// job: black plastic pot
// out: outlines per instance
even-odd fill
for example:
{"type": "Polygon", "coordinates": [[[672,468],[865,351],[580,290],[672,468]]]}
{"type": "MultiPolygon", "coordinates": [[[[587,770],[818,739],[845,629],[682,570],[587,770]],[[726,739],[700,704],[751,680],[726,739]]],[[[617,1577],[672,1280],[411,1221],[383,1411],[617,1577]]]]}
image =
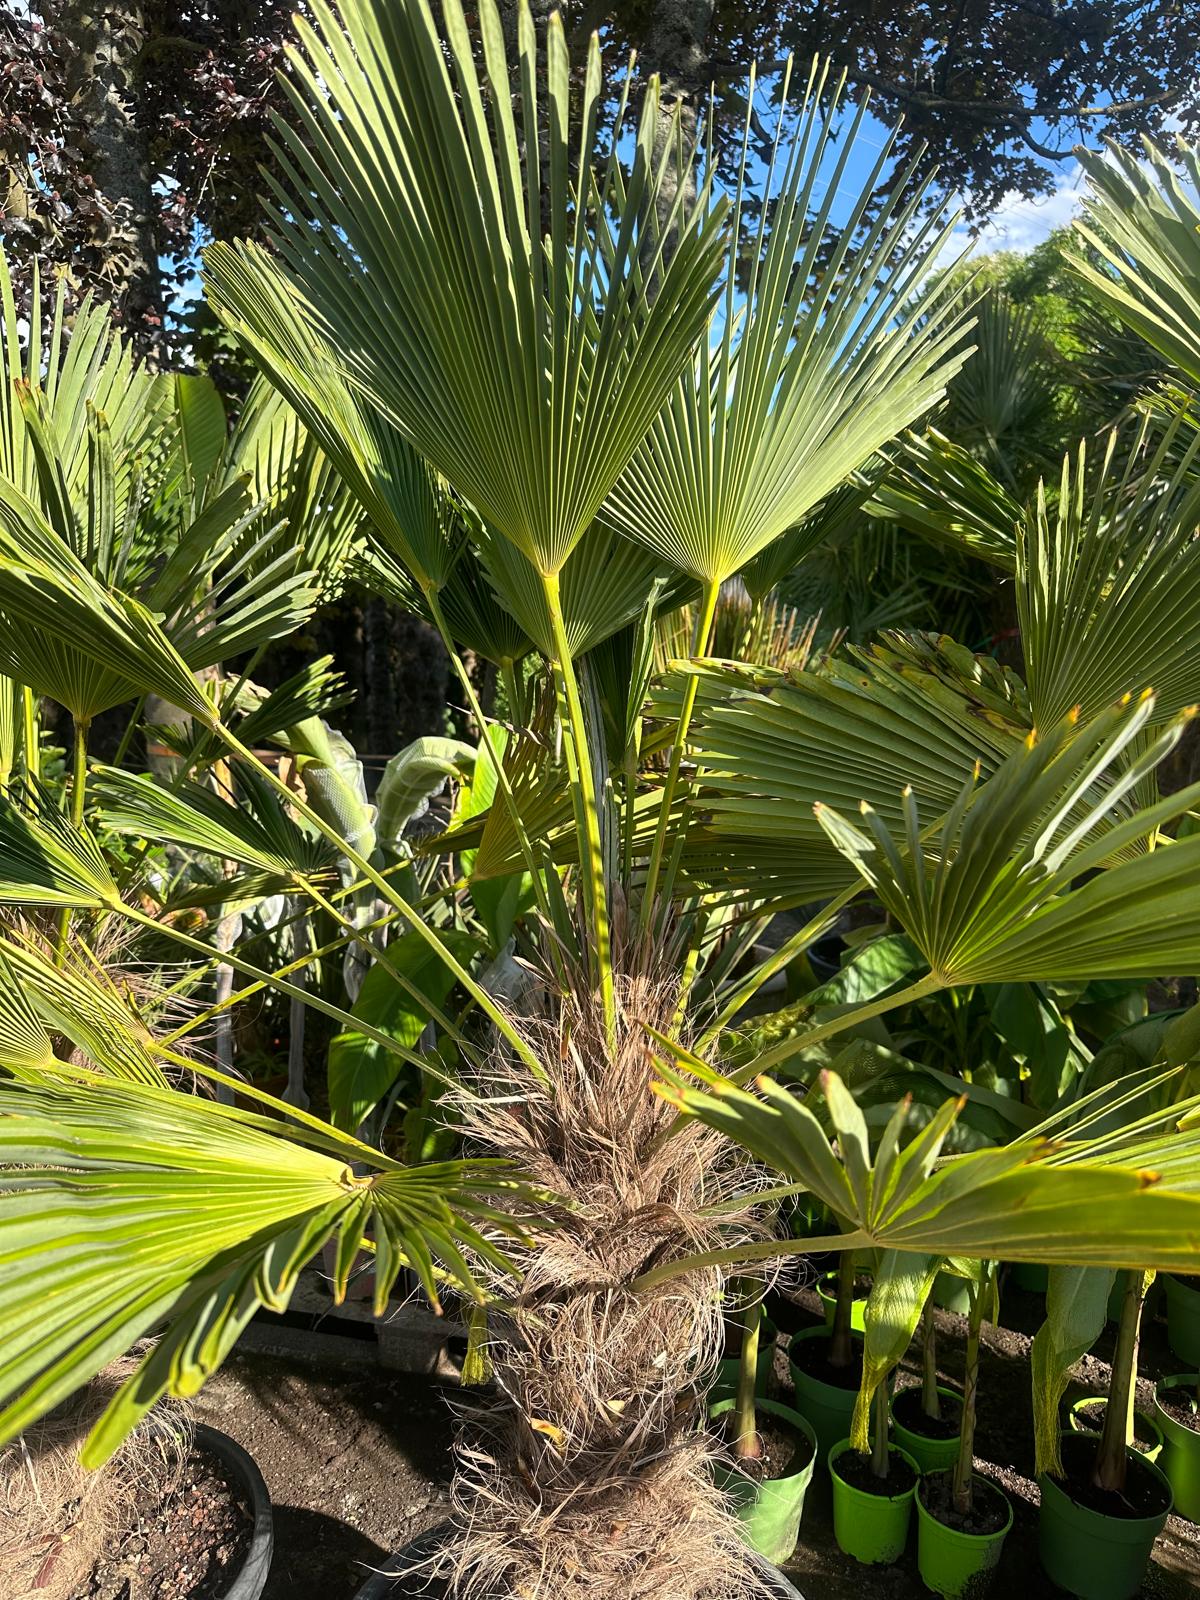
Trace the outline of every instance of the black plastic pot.
{"type": "Polygon", "coordinates": [[[244,1492],[253,1513],[254,1525],[249,1548],[241,1564],[226,1588],[222,1589],[216,1600],[259,1600],[268,1578],[273,1552],[273,1521],[271,1501],[264,1479],[255,1462],[238,1443],[220,1431],[203,1424],[197,1424],[195,1430],[195,1447],[221,1461],[244,1492]]]}
{"type": "MultiPolygon", "coordinates": [[[[420,1572],[412,1576],[412,1569],[431,1557],[445,1533],[444,1527],[438,1527],[419,1537],[395,1555],[358,1590],[354,1600],[444,1600],[444,1588],[420,1572]]],[[[745,1600],[804,1600],[799,1592],[780,1571],[755,1553],[748,1550],[747,1554],[759,1578],[758,1592],[747,1596],[745,1600]]]]}

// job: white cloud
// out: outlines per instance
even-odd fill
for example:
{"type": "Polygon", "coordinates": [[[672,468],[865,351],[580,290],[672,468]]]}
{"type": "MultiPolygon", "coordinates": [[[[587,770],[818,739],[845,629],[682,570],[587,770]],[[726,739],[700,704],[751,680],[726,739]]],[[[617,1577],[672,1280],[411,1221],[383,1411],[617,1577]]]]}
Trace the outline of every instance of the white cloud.
{"type": "MultiPolygon", "coordinates": [[[[1082,202],[1084,186],[1083,174],[1078,162],[1058,175],[1052,193],[1030,199],[1015,191],[1008,191],[991,219],[974,238],[973,254],[986,254],[1004,250],[1026,253],[1039,244],[1053,231],[1068,224],[1077,213],[1082,202]]],[[[961,231],[965,241],[970,235],[964,227],[961,231]]]]}

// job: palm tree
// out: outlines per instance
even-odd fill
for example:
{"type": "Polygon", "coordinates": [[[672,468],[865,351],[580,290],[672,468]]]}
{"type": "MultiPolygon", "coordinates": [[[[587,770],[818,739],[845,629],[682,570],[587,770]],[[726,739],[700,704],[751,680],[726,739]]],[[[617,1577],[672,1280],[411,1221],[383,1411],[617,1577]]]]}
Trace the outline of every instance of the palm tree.
{"type": "MultiPolygon", "coordinates": [[[[192,1393],[223,1360],[257,1305],[285,1305],[301,1265],[332,1238],[339,1294],[361,1249],[375,1251],[378,1310],[405,1266],[435,1304],[452,1292],[471,1303],[472,1366],[491,1365],[498,1397],[467,1417],[450,1561],[459,1583],[528,1594],[698,1597],[741,1569],[736,1532],[710,1479],[695,1410],[719,1354],[726,1277],[800,1245],[768,1238],[762,1163],[823,1200],[842,1230],[802,1247],[1177,1267],[1198,1213],[1191,1101],[1146,1126],[1050,1152],[1029,1141],[942,1159],[957,1101],[917,1130],[902,1103],[877,1140],[837,1074],[822,1078],[827,1123],[781,1086],[743,1087],[895,1003],[891,994],[834,1019],[785,1018],[776,1044],[736,1071],[730,1024],[782,955],[747,977],[742,958],[776,907],[871,890],[920,952],[920,993],[987,980],[1194,969],[1200,949],[1196,842],[1168,832],[1195,794],[1153,800],[1151,773],[1181,731],[1188,665],[1174,633],[1152,629],[1154,589],[1119,611],[1098,565],[1075,559],[1108,528],[1073,500],[1023,533],[1064,594],[1083,584],[1093,619],[1068,633],[1046,609],[1047,667],[1025,687],[944,653],[939,673],[830,666],[792,672],[706,658],[720,586],[796,527],[819,540],[818,507],[934,403],[967,354],[954,294],[921,294],[952,228],[911,174],[822,272],[817,263],[849,143],[834,143],[836,87],[814,66],[755,226],[701,181],[695,207],[659,202],[667,166],[653,87],[635,129],[616,128],[597,160],[598,45],[573,83],[556,19],[540,45],[523,10],[512,79],[496,7],[485,0],[474,39],[455,0],[436,30],[426,0],[346,0],[300,32],[273,219],[277,252],[217,246],[206,263],[211,299],[316,444],[367,523],[359,573],[431,619],[451,647],[483,648],[502,670],[521,721],[483,737],[463,804],[442,837],[388,854],[373,820],[339,806],[336,756],[310,726],[330,687],[318,672],[258,703],[204,685],[190,638],[46,534],[47,513],[18,488],[0,488],[0,603],[15,620],[5,664],[17,682],[55,693],[42,665],[57,638],[90,670],[118,671],[124,697],[157,693],[193,716],[197,734],[173,783],[112,771],[65,817],[40,790],[15,787],[0,807],[0,900],[22,917],[0,940],[0,1246],[0,1437],[18,1431],[152,1328],[161,1336],[85,1447],[97,1463],[163,1392],[192,1393]],[[110,929],[237,972],[364,1035],[393,1063],[436,1082],[466,1142],[459,1160],[414,1165],[206,1063],[156,1001],[103,982],[92,949],[110,929]],[[233,866],[223,897],[281,888],[332,930],[322,954],[361,949],[407,998],[404,1030],[390,1031],[299,980],[315,951],[273,970],[214,944],[116,869],[104,841],[117,832],[176,843],[233,866]],[[656,614],[695,605],[690,653],[653,683],[656,614]],[[772,754],[771,736],[800,707],[815,735],[798,792],[772,754]],[[254,755],[256,736],[279,736],[309,763],[296,786],[254,755]],[[725,844],[739,794],[779,828],[725,844]],[[47,951],[42,920],[65,908],[76,920],[73,950],[47,951]],[[230,763],[237,808],[200,781],[216,750],[230,763]],[[1033,737],[1030,711],[1066,694],[1068,654],[1075,697],[1033,737]],[[515,879],[531,909],[501,923],[494,894],[515,879]],[[235,1106],[190,1091],[192,1076],[239,1091],[235,1106]],[[1113,706],[1148,671],[1160,692],[1113,706]],[[858,825],[840,814],[867,796],[877,811],[858,825]]],[[[828,906],[788,943],[801,950],[831,919],[828,906]]],[[[100,511],[112,499],[101,471],[81,503],[100,511]]],[[[457,650],[463,690],[487,729],[457,650]]]]}

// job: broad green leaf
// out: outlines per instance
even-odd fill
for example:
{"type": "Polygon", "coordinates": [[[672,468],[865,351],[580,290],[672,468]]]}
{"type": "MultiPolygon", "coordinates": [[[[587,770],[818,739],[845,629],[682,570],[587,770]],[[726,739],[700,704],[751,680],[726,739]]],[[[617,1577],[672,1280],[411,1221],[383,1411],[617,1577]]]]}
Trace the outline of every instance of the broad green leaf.
{"type": "MultiPolygon", "coordinates": [[[[333,1125],[352,1132],[392,1089],[402,1068],[397,1056],[387,1053],[376,1040],[348,1028],[334,1037],[329,1047],[328,1072],[330,1112],[333,1125]]],[[[409,1049],[416,1048],[431,1017],[427,1008],[405,991],[386,967],[377,963],[369,970],[350,1014],[409,1049]]],[[[454,978],[429,947],[411,930],[387,945],[388,957],[432,1005],[441,1006],[453,986],[454,978]]],[[[450,932],[442,935],[456,955],[464,959],[475,947],[470,937],[450,932]]]]}
{"type": "Polygon", "coordinates": [[[1030,1352],[1036,1463],[1036,1472],[1061,1475],[1060,1434],[1060,1406],[1069,1378],[1069,1370],[1092,1346],[1105,1326],[1109,1294],[1116,1274],[1109,1270],[1092,1268],[1056,1267],[1050,1268],[1046,1299],[1047,1319],[1034,1337],[1030,1352]]]}
{"type": "Polygon", "coordinates": [[[854,1448],[865,1453],[870,1449],[870,1409],[876,1390],[908,1350],[941,1264],[940,1258],[883,1250],[873,1270],[871,1291],[864,1310],[863,1378],[853,1413],[850,1438],[854,1448]]]}
{"type": "Polygon", "coordinates": [[[409,823],[424,814],[429,802],[450,779],[459,779],[475,766],[476,750],[461,741],[429,735],[413,742],[388,761],[376,792],[376,834],[382,844],[395,846],[399,844],[409,823]]]}

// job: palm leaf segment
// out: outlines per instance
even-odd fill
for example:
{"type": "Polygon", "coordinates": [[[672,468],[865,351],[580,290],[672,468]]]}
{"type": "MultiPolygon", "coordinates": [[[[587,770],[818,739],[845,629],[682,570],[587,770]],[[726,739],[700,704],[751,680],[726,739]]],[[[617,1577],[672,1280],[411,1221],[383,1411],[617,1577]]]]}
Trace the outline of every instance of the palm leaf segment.
{"type": "Polygon", "coordinates": [[[1200,918],[1196,914],[1196,889],[1200,882],[1200,840],[1160,838],[1158,830],[1198,801],[1199,785],[1114,821],[1114,806],[1141,783],[1179,738],[1184,723],[1176,723],[1137,758],[1129,756],[1154,715],[1151,695],[1134,705],[1122,704],[1081,729],[1072,717],[1043,737],[1032,735],[985,784],[967,783],[928,841],[923,840],[922,820],[911,789],[902,796],[903,828],[900,839],[869,806],[862,806],[862,826],[853,826],[827,807],[818,807],[818,821],[930,963],[930,985],[1154,976],[1164,972],[1192,972],[1200,961],[1200,918]],[[1147,839],[1158,847],[1110,866],[1120,851],[1147,839]]]}
{"type": "MultiPolygon", "coordinates": [[[[759,1078],[756,1096],[711,1073],[703,1089],[664,1067],[664,1094],[689,1114],[722,1131],[764,1164],[819,1198],[843,1223],[842,1247],[894,1250],[929,1256],[993,1260],[999,1258],[1069,1264],[1186,1270],[1200,1218],[1200,1129],[1185,1125],[1188,1102],[1168,1115],[1152,1135],[1139,1128],[1129,1138],[1079,1138],[1055,1145],[1040,1127],[1010,1144],[942,1158],[942,1150],[964,1102],[950,1099],[914,1133],[907,1101],[898,1106],[872,1152],[868,1126],[854,1097],[834,1072],[820,1075],[835,1144],[805,1101],[771,1079],[759,1078]],[[1170,1161],[1166,1176],[1158,1164],[1170,1161]]],[[[764,1257],[811,1251],[815,1241],[795,1239],[730,1250],[729,1255],[764,1257]]]]}
{"type": "MultiPolygon", "coordinates": [[[[863,100],[843,141],[835,145],[841,84],[828,93],[827,68],[814,63],[799,108],[799,126],[789,147],[776,145],[766,183],[774,193],[755,228],[746,224],[742,202],[747,173],[743,162],[726,262],[724,301],[709,333],[604,509],[614,525],[705,585],[717,585],[800,521],[890,439],[933,405],[969,352],[962,339],[959,298],[946,278],[922,297],[920,319],[903,315],[928,278],[952,228],[941,211],[919,215],[927,187],[914,181],[911,164],[869,224],[865,217],[889,162],[893,141],[886,141],[826,259],[832,212],[867,106],[863,100]]],[[[824,535],[818,521],[807,529],[813,544],[824,535]]]]}
{"type": "MultiPolygon", "coordinates": [[[[1033,725],[1023,687],[1011,673],[947,640],[895,636],[869,650],[853,650],[849,661],[829,660],[803,672],[774,674],[721,664],[694,664],[686,670],[699,679],[694,739],[701,776],[684,847],[683,865],[690,879],[732,896],[810,901],[815,894],[836,893],[853,880],[812,812],[816,802],[851,811],[865,798],[892,827],[902,825],[901,790],[911,782],[935,815],[950,807],[974,769],[989,777],[1020,744],[1033,725]]],[[[680,679],[676,673],[654,713],[671,714],[680,679]]]]}
{"type": "Polygon", "coordinates": [[[154,1328],[163,1335],[103,1415],[83,1451],[86,1463],[101,1464],[161,1394],[192,1395],[218,1367],[258,1307],[285,1309],[301,1266],[331,1237],[337,1239],[336,1283],[340,1295],[368,1228],[374,1239],[377,1313],[381,1314],[401,1266],[413,1266],[436,1305],[440,1274],[474,1299],[477,1294],[462,1251],[480,1252],[502,1268],[505,1260],[482,1233],[519,1231],[489,1198],[513,1187],[498,1163],[456,1162],[406,1169],[328,1128],[317,1134],[165,1088],[117,1083],[64,1069],[39,1083],[0,1083],[0,1322],[6,1333],[0,1359],[0,1439],[10,1439],[154,1328]],[[354,1175],[359,1160],[374,1165],[366,1177],[354,1175]]]}

